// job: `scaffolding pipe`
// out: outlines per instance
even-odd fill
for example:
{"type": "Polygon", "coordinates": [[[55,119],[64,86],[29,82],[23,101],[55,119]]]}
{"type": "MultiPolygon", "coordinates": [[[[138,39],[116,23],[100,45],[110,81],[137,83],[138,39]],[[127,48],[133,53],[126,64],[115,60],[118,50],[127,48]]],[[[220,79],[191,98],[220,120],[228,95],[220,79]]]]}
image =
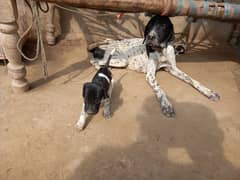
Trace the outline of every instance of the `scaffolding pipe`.
{"type": "Polygon", "coordinates": [[[34,0],[37,1],[42,1],[61,4],[65,4],[81,8],[86,8],[90,9],[110,11],[119,12],[147,12],[151,13],[164,15],[169,16],[190,16],[202,18],[208,18],[228,21],[233,20],[240,20],[240,4],[233,4],[225,2],[219,3],[212,1],[187,0],[34,0]]]}

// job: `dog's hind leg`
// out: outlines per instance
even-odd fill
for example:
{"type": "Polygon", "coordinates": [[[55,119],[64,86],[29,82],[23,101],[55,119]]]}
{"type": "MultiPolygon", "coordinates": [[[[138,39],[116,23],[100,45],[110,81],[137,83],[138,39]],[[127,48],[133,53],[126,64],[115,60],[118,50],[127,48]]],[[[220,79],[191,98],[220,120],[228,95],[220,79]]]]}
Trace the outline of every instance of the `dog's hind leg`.
{"type": "Polygon", "coordinates": [[[83,103],[82,109],[79,119],[76,124],[75,127],[80,130],[83,130],[86,124],[86,120],[88,116],[89,115],[85,112],[84,108],[85,104],[83,103]]]}
{"type": "Polygon", "coordinates": [[[196,89],[201,93],[207,97],[211,100],[216,101],[220,99],[220,96],[215,92],[209,89],[203,85],[199,82],[192,78],[188,75],[176,67],[170,67],[166,69],[171,73],[169,74],[171,74],[176,77],[185,82],[189,84],[196,89]]]}
{"type": "Polygon", "coordinates": [[[175,115],[175,113],[173,107],[169,101],[164,91],[162,90],[155,77],[156,70],[157,66],[157,62],[155,60],[151,59],[148,60],[147,68],[147,72],[146,79],[149,84],[152,88],[158,100],[159,100],[161,109],[164,115],[166,115],[168,117],[174,117],[175,115]]]}
{"type": "Polygon", "coordinates": [[[108,92],[108,94],[109,98],[104,99],[104,115],[105,119],[109,119],[112,115],[111,108],[111,100],[112,92],[114,85],[114,81],[112,78],[111,82],[108,92]]]}

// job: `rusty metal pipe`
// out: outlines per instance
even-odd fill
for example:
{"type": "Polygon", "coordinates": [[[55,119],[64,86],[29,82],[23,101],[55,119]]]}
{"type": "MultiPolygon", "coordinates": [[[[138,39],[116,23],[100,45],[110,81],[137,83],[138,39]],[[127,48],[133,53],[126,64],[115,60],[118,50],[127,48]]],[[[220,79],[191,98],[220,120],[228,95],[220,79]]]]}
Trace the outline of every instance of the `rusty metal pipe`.
{"type": "Polygon", "coordinates": [[[236,4],[224,3],[220,3],[204,1],[194,0],[134,0],[34,0],[37,1],[45,1],[53,3],[66,4],[77,7],[82,8],[111,11],[120,12],[146,12],[165,15],[170,16],[190,16],[204,18],[209,18],[223,20],[235,20],[240,21],[240,5],[236,4]]]}

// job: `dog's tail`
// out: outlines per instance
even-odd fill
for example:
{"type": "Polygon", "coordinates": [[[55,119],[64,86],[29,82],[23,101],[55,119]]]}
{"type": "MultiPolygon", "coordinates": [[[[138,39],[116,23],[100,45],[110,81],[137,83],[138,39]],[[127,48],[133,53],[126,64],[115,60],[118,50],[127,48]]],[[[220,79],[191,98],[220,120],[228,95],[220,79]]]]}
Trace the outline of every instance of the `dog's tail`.
{"type": "Polygon", "coordinates": [[[116,50],[116,48],[114,48],[111,52],[109,56],[105,65],[103,66],[105,67],[109,67],[110,61],[112,57],[116,50]]]}

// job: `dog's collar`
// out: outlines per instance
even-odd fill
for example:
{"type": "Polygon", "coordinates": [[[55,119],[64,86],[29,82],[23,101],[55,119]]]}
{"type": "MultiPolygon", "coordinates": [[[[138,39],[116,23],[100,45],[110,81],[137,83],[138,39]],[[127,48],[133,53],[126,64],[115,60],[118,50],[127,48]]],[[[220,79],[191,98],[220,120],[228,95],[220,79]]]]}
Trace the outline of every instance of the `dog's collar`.
{"type": "Polygon", "coordinates": [[[99,73],[98,76],[101,77],[102,77],[107,80],[110,85],[110,80],[105,74],[101,73],[99,73]]]}

